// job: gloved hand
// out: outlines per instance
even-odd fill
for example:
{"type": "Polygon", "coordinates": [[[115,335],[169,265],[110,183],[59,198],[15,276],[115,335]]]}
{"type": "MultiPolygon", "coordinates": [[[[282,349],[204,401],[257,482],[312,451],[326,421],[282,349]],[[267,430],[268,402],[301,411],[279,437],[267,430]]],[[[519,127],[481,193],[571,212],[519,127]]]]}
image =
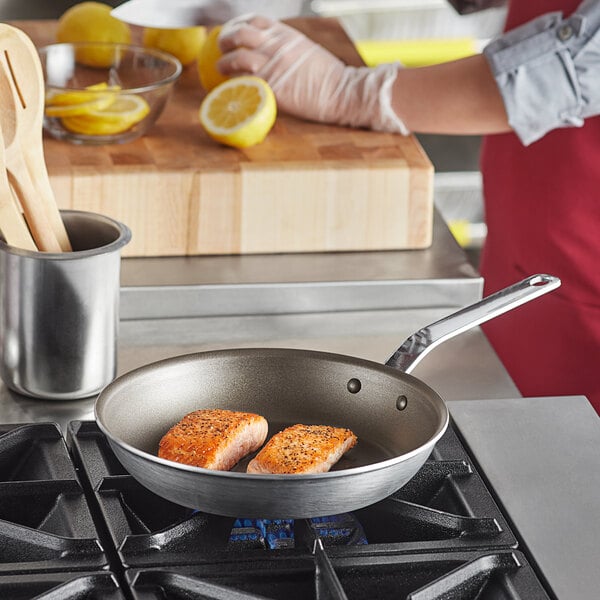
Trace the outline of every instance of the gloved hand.
{"type": "Polygon", "coordinates": [[[219,42],[223,55],[216,66],[226,75],[253,74],[266,80],[275,93],[279,109],[294,116],[320,122],[368,128],[381,131],[398,132],[406,135],[410,132],[391,108],[391,89],[400,64],[387,64],[373,68],[348,66],[324,48],[311,40],[297,30],[280,22],[259,16],[247,16],[234,19],[225,24],[219,37],[219,42]]]}

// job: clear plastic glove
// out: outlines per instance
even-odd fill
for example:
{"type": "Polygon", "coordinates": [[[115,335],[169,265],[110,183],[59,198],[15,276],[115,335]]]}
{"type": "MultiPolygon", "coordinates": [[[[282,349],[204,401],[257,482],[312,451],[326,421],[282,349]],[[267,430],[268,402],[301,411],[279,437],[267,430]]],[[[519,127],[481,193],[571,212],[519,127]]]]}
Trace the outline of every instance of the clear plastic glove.
{"type": "Polygon", "coordinates": [[[410,132],[391,108],[391,89],[399,68],[400,64],[386,64],[373,68],[348,66],[324,48],[311,40],[294,28],[262,16],[244,16],[225,23],[218,39],[223,55],[216,66],[226,75],[253,74],[266,80],[275,93],[279,109],[294,116],[320,122],[374,129],[379,131],[398,132],[406,135],[410,132]]]}

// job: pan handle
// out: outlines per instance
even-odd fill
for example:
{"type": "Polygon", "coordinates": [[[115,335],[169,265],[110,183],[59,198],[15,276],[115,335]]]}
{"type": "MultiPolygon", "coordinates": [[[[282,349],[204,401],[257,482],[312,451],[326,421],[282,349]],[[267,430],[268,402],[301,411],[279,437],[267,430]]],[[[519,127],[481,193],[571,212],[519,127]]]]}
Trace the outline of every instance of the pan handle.
{"type": "Polygon", "coordinates": [[[536,274],[497,292],[442,319],[422,328],[407,338],[394,354],[389,359],[385,364],[407,373],[411,372],[426,354],[441,343],[476,326],[496,317],[557,288],[562,284],[559,278],[545,274],[536,274]]]}

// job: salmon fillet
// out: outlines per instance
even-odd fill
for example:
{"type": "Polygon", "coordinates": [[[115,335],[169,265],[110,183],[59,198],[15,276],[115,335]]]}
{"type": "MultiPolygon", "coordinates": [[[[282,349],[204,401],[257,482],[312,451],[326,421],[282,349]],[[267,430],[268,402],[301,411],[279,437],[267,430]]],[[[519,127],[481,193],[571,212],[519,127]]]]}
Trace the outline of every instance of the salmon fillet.
{"type": "Polygon", "coordinates": [[[218,409],[201,409],[188,414],[172,427],[160,440],[158,453],[159,457],[181,463],[216,470],[229,470],[246,455],[258,449],[265,441],[268,430],[268,424],[265,418],[256,414],[218,409]]]}
{"type": "Polygon", "coordinates": [[[296,424],[274,435],[247,467],[247,473],[302,474],[327,472],[341,458],[343,454],[357,443],[357,438],[350,429],[337,428],[329,426],[296,424]]]}

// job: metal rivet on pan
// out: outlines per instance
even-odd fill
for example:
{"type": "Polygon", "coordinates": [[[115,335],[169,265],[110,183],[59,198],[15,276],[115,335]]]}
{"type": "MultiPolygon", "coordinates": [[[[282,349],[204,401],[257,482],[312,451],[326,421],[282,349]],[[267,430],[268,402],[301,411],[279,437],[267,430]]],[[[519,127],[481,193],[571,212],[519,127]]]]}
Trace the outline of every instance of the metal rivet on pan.
{"type": "Polygon", "coordinates": [[[347,388],[349,392],[354,394],[359,392],[362,386],[361,381],[355,378],[353,378],[349,380],[347,384],[347,388]]]}
{"type": "Polygon", "coordinates": [[[407,407],[408,401],[407,397],[405,395],[401,395],[397,398],[396,403],[396,408],[401,411],[405,409],[407,407]]]}

